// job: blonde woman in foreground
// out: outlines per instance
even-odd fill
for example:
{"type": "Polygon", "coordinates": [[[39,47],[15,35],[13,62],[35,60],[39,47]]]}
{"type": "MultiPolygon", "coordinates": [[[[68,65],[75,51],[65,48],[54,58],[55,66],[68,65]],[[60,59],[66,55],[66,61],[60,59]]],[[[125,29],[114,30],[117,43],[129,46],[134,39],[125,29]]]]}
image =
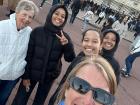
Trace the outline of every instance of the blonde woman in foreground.
{"type": "Polygon", "coordinates": [[[116,77],[112,68],[110,64],[103,58],[99,56],[98,57],[84,58],[83,59],[75,62],[77,64],[72,63],[69,67],[68,69],[72,69],[71,72],[63,85],[59,93],[55,102],[55,105],[112,105],[115,99],[114,95],[116,91],[117,84],[116,81],[116,77]],[[73,64],[75,65],[72,65],[73,64]]]}

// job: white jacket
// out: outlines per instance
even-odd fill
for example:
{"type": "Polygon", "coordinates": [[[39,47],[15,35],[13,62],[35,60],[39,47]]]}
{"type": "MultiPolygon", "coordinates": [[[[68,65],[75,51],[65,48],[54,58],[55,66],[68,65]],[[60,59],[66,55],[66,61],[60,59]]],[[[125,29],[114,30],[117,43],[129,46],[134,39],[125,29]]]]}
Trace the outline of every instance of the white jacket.
{"type": "Polygon", "coordinates": [[[99,17],[101,18],[105,18],[105,12],[100,12],[99,17]]]}
{"type": "Polygon", "coordinates": [[[92,11],[87,11],[83,17],[85,17],[83,18],[89,21],[93,19],[93,15],[94,15],[92,11]]]}
{"type": "Polygon", "coordinates": [[[140,52],[140,41],[139,39],[134,47],[134,49],[133,49],[132,53],[140,52]]]}
{"type": "Polygon", "coordinates": [[[18,78],[22,75],[23,75],[25,66],[26,64],[25,58],[26,56],[27,50],[30,34],[30,33],[32,29],[28,26],[23,29],[19,31],[17,31],[15,16],[15,14],[11,14],[13,15],[10,15],[10,19],[5,20],[1,21],[0,22],[0,80],[14,80],[18,78]]]}
{"type": "Polygon", "coordinates": [[[123,21],[121,24],[118,20],[114,22],[112,26],[113,29],[118,32],[122,40],[123,37],[124,38],[128,28],[128,24],[124,24],[123,21]]]}

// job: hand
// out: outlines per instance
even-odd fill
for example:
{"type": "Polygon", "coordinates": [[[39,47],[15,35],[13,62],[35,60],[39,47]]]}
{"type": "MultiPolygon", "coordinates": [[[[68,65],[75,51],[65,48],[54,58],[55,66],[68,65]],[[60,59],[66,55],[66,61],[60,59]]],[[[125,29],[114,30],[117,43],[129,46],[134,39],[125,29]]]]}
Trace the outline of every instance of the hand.
{"type": "Polygon", "coordinates": [[[68,40],[64,35],[61,29],[61,36],[60,36],[56,34],[56,35],[60,41],[62,45],[64,45],[68,43],[68,40]]]}
{"type": "Polygon", "coordinates": [[[28,79],[24,80],[23,81],[23,86],[25,86],[26,90],[26,92],[29,92],[30,87],[31,83],[30,85],[30,80],[28,79]]]}

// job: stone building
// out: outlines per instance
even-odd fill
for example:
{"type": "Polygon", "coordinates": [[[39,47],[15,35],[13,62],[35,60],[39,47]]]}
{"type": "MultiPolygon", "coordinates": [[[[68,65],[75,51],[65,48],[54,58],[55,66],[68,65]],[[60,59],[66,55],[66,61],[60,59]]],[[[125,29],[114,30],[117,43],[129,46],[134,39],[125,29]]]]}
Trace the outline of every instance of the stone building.
{"type": "Polygon", "coordinates": [[[140,0],[93,0],[95,3],[102,4],[113,9],[114,10],[119,11],[121,14],[124,10],[125,14],[132,16],[133,16],[133,15],[137,17],[140,13],[140,0]]]}

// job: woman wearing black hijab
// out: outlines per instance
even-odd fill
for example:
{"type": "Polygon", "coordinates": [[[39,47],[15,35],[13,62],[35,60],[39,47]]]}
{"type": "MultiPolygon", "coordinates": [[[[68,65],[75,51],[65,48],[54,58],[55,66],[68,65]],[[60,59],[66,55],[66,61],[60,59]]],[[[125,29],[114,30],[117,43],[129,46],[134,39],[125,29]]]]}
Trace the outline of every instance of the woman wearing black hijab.
{"type": "Polygon", "coordinates": [[[68,16],[68,12],[65,6],[63,5],[54,5],[50,10],[48,15],[47,16],[45,25],[42,27],[38,27],[33,30],[31,34],[29,42],[27,55],[26,58],[27,64],[25,68],[25,72],[23,76],[22,75],[22,80],[19,87],[17,94],[14,100],[12,105],[26,105],[30,95],[36,84],[39,82],[36,95],[34,100],[33,105],[44,105],[45,100],[52,85],[54,80],[58,77],[61,71],[61,65],[62,67],[61,61],[62,55],[64,55],[64,59],[68,62],[70,62],[75,58],[75,54],[74,50],[73,45],[69,36],[64,32],[63,31],[63,27],[65,26],[68,16]]]}
{"type": "Polygon", "coordinates": [[[117,49],[119,44],[120,38],[119,34],[115,31],[111,29],[107,29],[109,30],[105,30],[102,34],[103,34],[102,47],[102,55],[107,61],[108,59],[108,61],[112,66],[115,71],[114,70],[116,76],[117,82],[118,83],[119,83],[120,77],[120,66],[118,62],[114,57],[114,55],[117,49]]]}

